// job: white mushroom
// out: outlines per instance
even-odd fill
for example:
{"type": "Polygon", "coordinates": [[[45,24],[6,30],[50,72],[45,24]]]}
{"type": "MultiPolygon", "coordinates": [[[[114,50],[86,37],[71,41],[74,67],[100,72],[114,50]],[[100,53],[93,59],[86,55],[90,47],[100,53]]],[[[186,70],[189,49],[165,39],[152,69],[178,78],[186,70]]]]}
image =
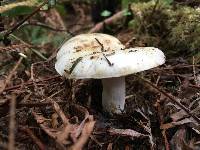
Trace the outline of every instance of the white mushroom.
{"type": "Polygon", "coordinates": [[[156,48],[152,47],[139,47],[135,48],[125,49],[118,39],[109,35],[97,33],[92,34],[84,34],[73,37],[62,46],[57,55],[57,61],[55,67],[58,73],[67,77],[67,78],[80,79],[91,78],[98,79],[102,79],[103,88],[102,99],[103,110],[111,114],[116,113],[121,113],[122,110],[124,110],[125,98],[125,77],[126,75],[150,69],[160,65],[165,62],[165,57],[162,51],[156,48]]]}

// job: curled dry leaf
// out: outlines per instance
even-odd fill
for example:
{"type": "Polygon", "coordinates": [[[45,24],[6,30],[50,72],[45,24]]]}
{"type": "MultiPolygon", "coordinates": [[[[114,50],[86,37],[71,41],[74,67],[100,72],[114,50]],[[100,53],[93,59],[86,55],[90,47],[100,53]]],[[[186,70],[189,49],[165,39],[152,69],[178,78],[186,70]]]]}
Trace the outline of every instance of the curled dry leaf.
{"type": "Polygon", "coordinates": [[[79,105],[71,105],[70,108],[70,112],[72,113],[79,118],[84,120],[86,118],[89,116],[89,113],[86,108],[83,107],[79,105]]]}
{"type": "Polygon", "coordinates": [[[52,119],[51,120],[51,124],[53,128],[57,128],[59,124],[58,121],[58,115],[55,113],[53,113],[51,117],[52,119]]]}
{"type": "Polygon", "coordinates": [[[182,150],[199,150],[200,146],[199,148],[199,145],[196,144],[196,139],[194,138],[190,139],[189,137],[188,139],[188,133],[187,128],[179,128],[181,129],[177,130],[175,134],[172,138],[170,142],[171,144],[171,149],[182,150]]]}
{"type": "Polygon", "coordinates": [[[75,131],[71,133],[71,137],[73,141],[73,142],[77,142],[76,141],[78,137],[81,133],[84,127],[85,123],[89,116],[87,116],[80,124],[80,125],[76,127],[76,130],[73,130],[75,131]]]}
{"type": "Polygon", "coordinates": [[[72,127],[71,125],[63,127],[60,129],[55,129],[48,127],[49,123],[49,119],[44,118],[42,115],[35,113],[37,112],[32,111],[32,113],[35,118],[37,122],[40,126],[48,135],[54,139],[55,139],[55,140],[59,145],[70,144],[70,141],[67,141],[67,139],[69,135],[69,131],[70,131],[72,127]]]}
{"type": "MultiPolygon", "coordinates": [[[[71,120],[67,118],[62,110],[57,103],[52,101],[52,104],[54,109],[57,114],[61,119],[63,124],[58,128],[54,128],[58,125],[52,127],[55,127],[53,128],[49,127],[49,125],[53,123],[52,122],[50,119],[47,119],[40,114],[35,113],[37,112],[32,111],[32,113],[35,118],[37,122],[44,131],[58,143],[61,147],[65,147],[65,145],[73,145],[69,148],[71,149],[76,150],[82,149],[84,145],[87,141],[93,130],[95,122],[93,118],[93,116],[89,115],[89,112],[85,108],[80,106],[80,108],[78,105],[73,108],[77,108],[77,110],[75,109],[76,112],[83,113],[85,113],[80,116],[85,116],[80,124],[77,123],[77,122],[73,124],[68,120],[71,120]]],[[[56,119],[58,118],[53,118],[56,119]]]]}
{"type": "Polygon", "coordinates": [[[184,110],[179,110],[179,111],[174,113],[170,115],[171,118],[174,122],[187,117],[187,115],[184,110]]]}
{"type": "Polygon", "coordinates": [[[51,101],[53,105],[54,109],[56,112],[60,117],[64,125],[70,124],[69,123],[69,121],[66,117],[64,113],[60,108],[58,104],[54,101],[51,101]]]}
{"type": "Polygon", "coordinates": [[[190,118],[186,118],[179,121],[167,123],[160,126],[160,128],[166,130],[180,125],[189,124],[192,126],[196,126],[197,128],[198,125],[191,116],[190,118]]]}
{"type": "Polygon", "coordinates": [[[176,132],[171,141],[170,140],[171,146],[171,148],[174,149],[178,150],[182,150],[183,146],[182,148],[184,141],[185,143],[186,131],[183,127],[182,129],[180,129],[177,131],[176,132]]]}
{"type": "Polygon", "coordinates": [[[89,115],[91,116],[88,116],[87,122],[84,124],[84,128],[83,126],[82,132],[76,143],[71,147],[71,150],[81,150],[89,138],[92,133],[95,123],[94,119],[93,121],[93,116],[89,115]]]}
{"type": "Polygon", "coordinates": [[[113,144],[114,143],[109,143],[107,147],[107,150],[112,150],[113,144]]]}
{"type": "Polygon", "coordinates": [[[112,135],[127,136],[133,138],[138,138],[141,137],[139,138],[147,137],[149,136],[138,132],[131,129],[114,129],[112,128],[107,131],[112,135]]]}
{"type": "Polygon", "coordinates": [[[74,112],[79,118],[83,118],[83,114],[84,115],[84,119],[83,120],[80,124],[81,125],[77,126],[77,128],[75,132],[71,134],[71,138],[74,140],[75,139],[80,135],[83,128],[85,124],[85,122],[92,116],[90,116],[88,111],[84,107],[77,105],[72,105],[71,108],[73,110],[73,114],[74,112]]]}

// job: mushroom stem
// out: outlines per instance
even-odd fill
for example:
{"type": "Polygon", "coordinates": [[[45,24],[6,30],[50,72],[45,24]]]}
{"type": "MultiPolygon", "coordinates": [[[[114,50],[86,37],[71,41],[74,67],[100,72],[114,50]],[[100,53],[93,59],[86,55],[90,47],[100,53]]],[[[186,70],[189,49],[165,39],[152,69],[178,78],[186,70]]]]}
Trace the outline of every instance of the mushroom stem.
{"type": "Polygon", "coordinates": [[[102,99],[102,104],[104,111],[108,112],[110,114],[118,114],[122,112],[123,109],[124,111],[125,97],[125,77],[116,77],[114,78],[106,78],[102,79],[103,88],[102,99]]]}

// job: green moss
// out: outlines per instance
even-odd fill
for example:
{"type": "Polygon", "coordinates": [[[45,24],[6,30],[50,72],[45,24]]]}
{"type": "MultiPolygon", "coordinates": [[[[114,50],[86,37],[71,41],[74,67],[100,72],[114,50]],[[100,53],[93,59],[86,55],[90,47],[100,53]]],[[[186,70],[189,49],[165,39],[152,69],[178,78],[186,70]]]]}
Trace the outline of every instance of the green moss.
{"type": "Polygon", "coordinates": [[[168,37],[170,43],[176,48],[180,51],[184,51],[187,53],[189,53],[194,54],[199,47],[200,49],[200,24],[199,20],[200,16],[200,11],[197,10],[192,8],[187,7],[183,7],[174,12],[175,13],[170,16],[173,18],[177,18],[173,20],[169,20],[170,25],[171,27],[171,31],[168,37]]]}
{"type": "Polygon", "coordinates": [[[134,20],[130,22],[130,26],[134,29],[134,34],[138,39],[142,41],[148,46],[153,46],[158,47],[164,50],[167,54],[172,56],[176,56],[181,53],[182,56],[191,55],[197,54],[197,52],[200,47],[200,20],[199,22],[200,14],[200,10],[192,8],[185,6],[181,6],[180,8],[174,9],[168,4],[161,2],[157,4],[153,1],[146,3],[141,3],[133,4],[131,8],[133,12],[134,16],[134,20]]]}

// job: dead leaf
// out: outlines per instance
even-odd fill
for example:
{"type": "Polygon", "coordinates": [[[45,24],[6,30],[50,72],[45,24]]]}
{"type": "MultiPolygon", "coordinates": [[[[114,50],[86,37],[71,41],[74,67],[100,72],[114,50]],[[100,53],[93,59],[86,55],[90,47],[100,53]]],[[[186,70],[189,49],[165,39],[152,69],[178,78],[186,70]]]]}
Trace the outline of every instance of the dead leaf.
{"type": "Polygon", "coordinates": [[[190,87],[189,85],[189,81],[185,79],[183,82],[183,83],[180,88],[180,91],[178,95],[179,98],[183,100],[181,101],[189,105],[190,103],[190,99],[192,99],[196,94],[197,92],[198,94],[199,89],[193,88],[195,87],[190,87]]]}
{"type": "MultiPolygon", "coordinates": [[[[53,119],[47,119],[40,114],[38,114],[32,110],[32,113],[35,118],[37,122],[44,131],[51,137],[63,148],[67,147],[65,146],[73,144],[70,148],[74,150],[81,150],[91,134],[93,130],[95,122],[93,118],[93,116],[89,115],[89,112],[83,107],[78,107],[78,104],[76,107],[79,110],[76,110],[76,111],[80,110],[81,108],[83,114],[81,116],[85,116],[85,117],[79,125],[77,121],[73,124],[68,120],[71,120],[67,118],[62,110],[57,103],[52,101],[52,103],[53,107],[56,112],[52,117],[53,119]],[[60,117],[63,123],[59,128],[54,128],[58,126],[57,118],[60,117]],[[52,124],[53,128],[50,128],[49,125],[52,124]]],[[[79,115],[80,117],[80,112],[79,111],[79,115]]]]}
{"type": "Polygon", "coordinates": [[[197,126],[198,124],[194,121],[192,117],[190,118],[186,118],[179,121],[167,123],[166,124],[162,124],[160,127],[161,129],[166,130],[172,128],[176,126],[187,124],[190,124],[192,126],[197,126]]]}
{"type": "Polygon", "coordinates": [[[179,129],[175,134],[170,142],[171,144],[171,149],[178,150],[182,150],[183,142],[184,141],[186,134],[185,136],[186,132],[185,134],[186,130],[184,129],[179,129]]]}
{"type": "Polygon", "coordinates": [[[56,102],[51,100],[51,101],[53,105],[54,109],[56,112],[60,117],[64,125],[65,125],[69,124],[69,121],[66,117],[64,113],[56,102]]]}
{"type": "Polygon", "coordinates": [[[112,150],[113,143],[109,143],[107,147],[107,150],[112,150]]]}
{"type": "Polygon", "coordinates": [[[51,119],[52,117],[51,123],[53,128],[57,128],[59,123],[58,122],[58,115],[55,113],[53,113],[51,119]]]}
{"type": "Polygon", "coordinates": [[[148,137],[148,135],[142,134],[138,132],[131,129],[117,129],[111,128],[113,129],[109,129],[108,132],[112,135],[127,136],[132,138],[147,137],[148,137]]]}
{"type": "Polygon", "coordinates": [[[192,138],[189,142],[186,137],[187,131],[185,128],[180,128],[182,129],[177,130],[171,141],[170,140],[171,145],[171,149],[180,150],[196,150],[200,148],[197,146],[195,146],[195,140],[193,139],[192,138]]]}
{"type": "Polygon", "coordinates": [[[83,107],[79,105],[74,105],[76,104],[70,106],[70,112],[82,120],[84,120],[86,118],[88,118],[86,117],[90,114],[89,113],[86,108],[83,107]]]}
{"type": "Polygon", "coordinates": [[[170,115],[171,119],[172,117],[173,122],[174,122],[181,119],[185,117],[187,117],[187,115],[184,110],[181,110],[177,112],[170,115]]]}
{"type": "Polygon", "coordinates": [[[84,126],[81,134],[77,141],[71,148],[71,150],[81,150],[85,144],[92,133],[95,123],[94,119],[93,121],[93,116],[89,116],[87,121],[84,126]]]}
{"type": "MultiPolygon", "coordinates": [[[[75,132],[71,134],[72,139],[77,139],[78,137],[81,133],[81,131],[82,131],[86,121],[87,120],[89,116],[87,116],[81,123],[77,128],[75,132]]],[[[76,141],[74,140],[73,140],[74,142],[76,141]]]]}

